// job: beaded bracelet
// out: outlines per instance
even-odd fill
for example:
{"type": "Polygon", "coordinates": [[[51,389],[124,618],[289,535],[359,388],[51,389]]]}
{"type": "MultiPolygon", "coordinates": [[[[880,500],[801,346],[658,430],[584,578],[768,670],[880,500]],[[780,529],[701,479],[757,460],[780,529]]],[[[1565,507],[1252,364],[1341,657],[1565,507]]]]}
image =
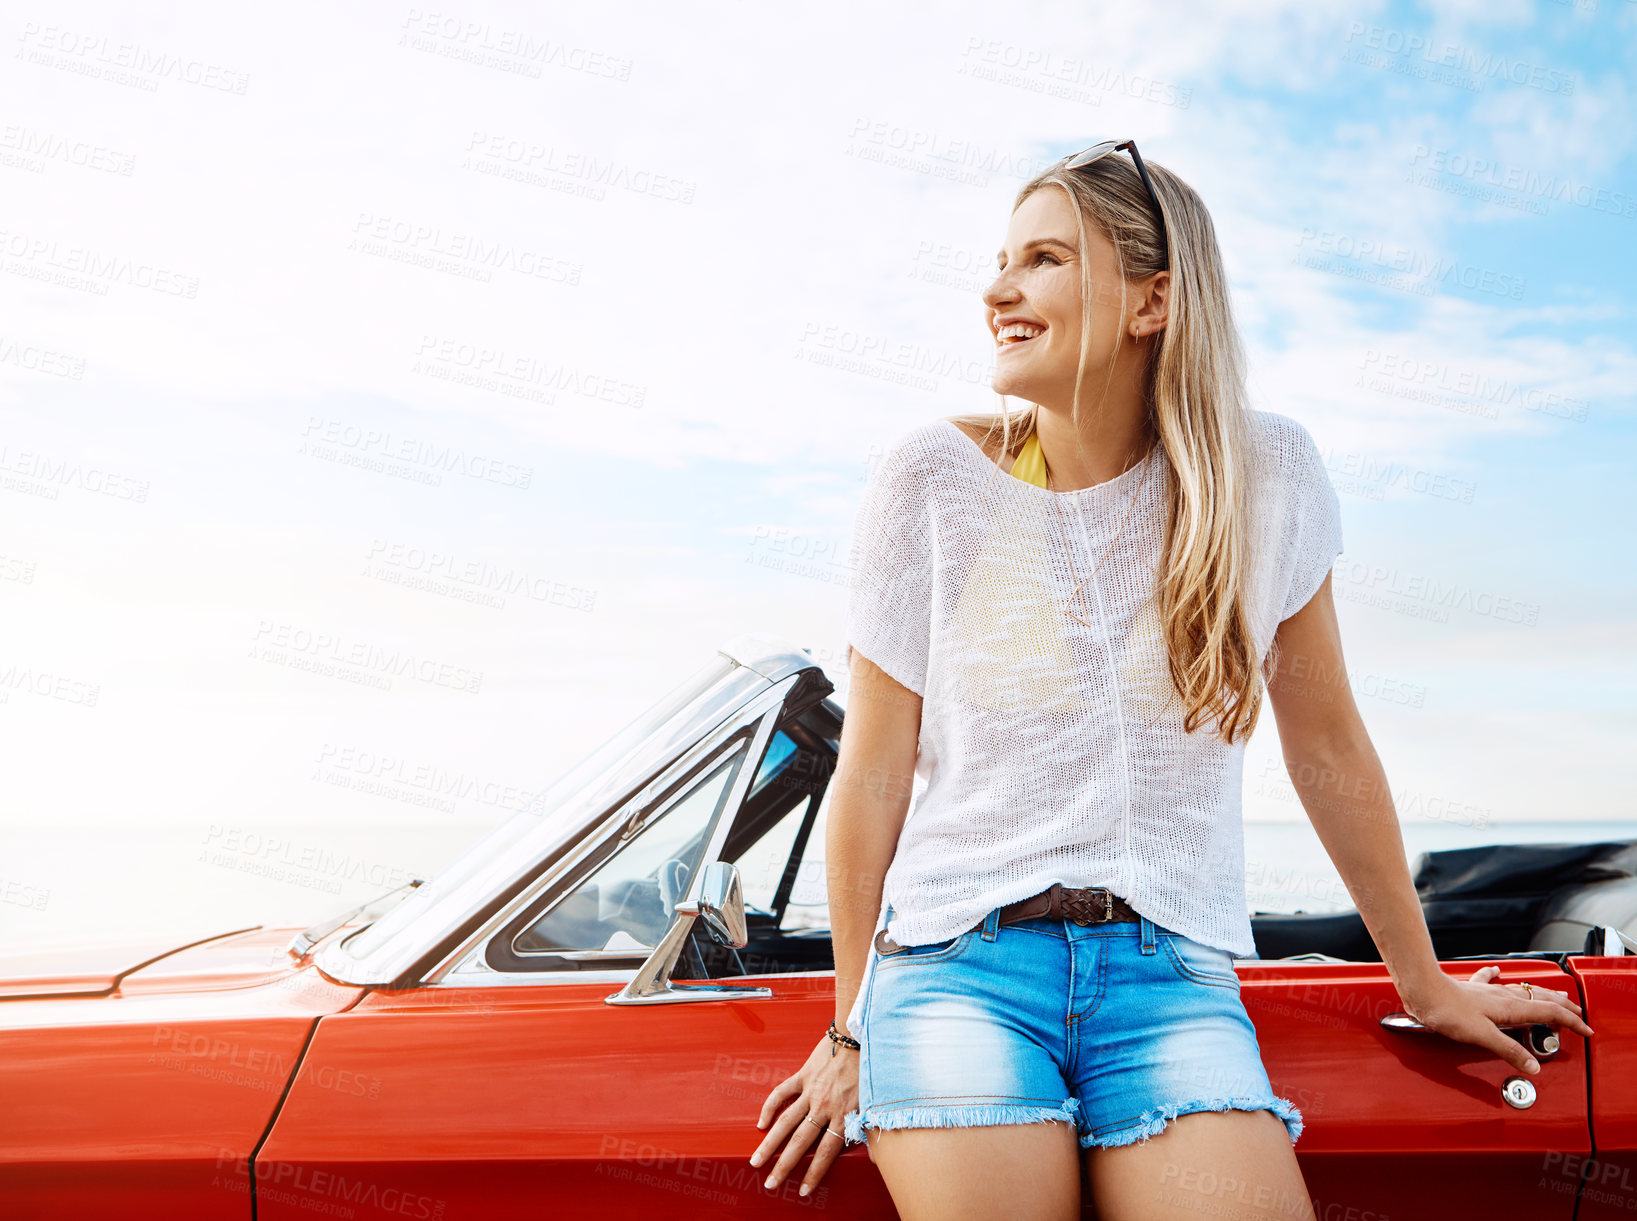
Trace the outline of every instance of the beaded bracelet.
{"type": "Polygon", "coordinates": [[[827,1034],[832,1042],[831,1057],[836,1055],[838,1046],[846,1046],[854,1049],[861,1050],[861,1043],[847,1035],[843,1034],[837,1030],[835,1020],[832,1019],[827,1034]]]}

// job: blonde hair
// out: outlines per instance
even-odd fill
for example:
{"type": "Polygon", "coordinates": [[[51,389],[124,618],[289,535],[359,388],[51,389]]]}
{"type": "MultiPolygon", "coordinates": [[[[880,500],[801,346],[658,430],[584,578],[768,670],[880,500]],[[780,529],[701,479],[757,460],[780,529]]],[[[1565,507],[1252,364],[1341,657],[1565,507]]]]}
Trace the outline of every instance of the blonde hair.
{"type": "MultiPolygon", "coordinates": [[[[1171,474],[1157,596],[1172,685],[1184,704],[1184,730],[1192,733],[1207,715],[1217,718],[1224,741],[1250,736],[1260,716],[1264,688],[1249,615],[1251,442],[1243,349],[1232,315],[1226,278],[1210,214],[1193,188],[1146,157],[1145,164],[1163,209],[1171,272],[1167,326],[1154,337],[1147,377],[1148,420],[1171,474]]],[[[1120,269],[1122,317],[1127,285],[1166,268],[1151,198],[1128,155],[1119,152],[1076,170],[1064,170],[1061,161],[1022,186],[1013,211],[1038,189],[1062,188],[1074,204],[1082,251],[1088,250],[1088,221],[1113,243],[1120,269]]],[[[1001,442],[996,456],[1010,454],[1035,432],[1039,407],[1012,413],[1002,412],[951,416],[952,421],[986,428],[985,443],[1001,442]]],[[[1081,392],[1091,346],[1093,287],[1089,259],[1081,258],[1084,328],[1071,417],[1079,437],[1081,392]]]]}

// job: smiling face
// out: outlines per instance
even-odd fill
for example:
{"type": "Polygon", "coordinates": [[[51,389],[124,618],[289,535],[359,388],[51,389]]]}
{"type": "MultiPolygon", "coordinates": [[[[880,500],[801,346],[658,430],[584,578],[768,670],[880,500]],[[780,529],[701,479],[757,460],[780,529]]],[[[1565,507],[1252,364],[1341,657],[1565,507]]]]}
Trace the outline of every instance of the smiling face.
{"type": "MultiPolygon", "coordinates": [[[[1139,314],[1145,295],[1139,285],[1126,285],[1126,310],[1121,309],[1121,282],[1114,244],[1089,221],[1086,226],[1089,248],[1082,256],[1073,203],[1061,188],[1035,190],[1012,214],[1003,247],[997,256],[998,276],[983,295],[986,321],[997,344],[993,391],[1019,397],[1067,415],[1072,404],[1081,348],[1083,303],[1082,260],[1089,262],[1093,288],[1088,373],[1103,373],[1116,351],[1116,336],[1123,334],[1121,357],[1135,356],[1131,324],[1137,321],[1145,337],[1153,328],[1139,314]]],[[[1099,394],[1103,378],[1087,379],[1087,393],[1099,394]]]]}

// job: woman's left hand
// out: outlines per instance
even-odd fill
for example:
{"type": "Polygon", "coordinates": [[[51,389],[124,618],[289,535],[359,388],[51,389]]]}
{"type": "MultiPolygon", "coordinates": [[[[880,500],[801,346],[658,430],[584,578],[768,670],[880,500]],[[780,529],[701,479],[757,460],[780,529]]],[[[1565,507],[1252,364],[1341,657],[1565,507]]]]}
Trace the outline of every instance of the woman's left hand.
{"type": "Polygon", "coordinates": [[[1479,969],[1465,982],[1444,975],[1445,986],[1437,986],[1423,994],[1402,997],[1408,1012],[1425,1026],[1452,1039],[1485,1047],[1520,1071],[1538,1074],[1539,1065],[1526,1047],[1499,1028],[1500,1023],[1516,1025],[1541,1023],[1567,1027],[1589,1038],[1593,1029],[1583,1020],[1581,1006],[1564,993],[1534,985],[1496,983],[1501,968],[1491,965],[1479,969]]]}

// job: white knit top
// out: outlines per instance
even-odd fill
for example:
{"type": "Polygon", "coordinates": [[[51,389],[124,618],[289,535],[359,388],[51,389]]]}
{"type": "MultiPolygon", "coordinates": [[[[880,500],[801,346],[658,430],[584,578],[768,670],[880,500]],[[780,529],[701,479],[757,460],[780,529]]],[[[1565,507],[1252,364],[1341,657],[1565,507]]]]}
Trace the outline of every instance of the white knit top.
{"type": "MultiPolygon", "coordinates": [[[[1170,468],[1157,446],[1131,471],[1088,489],[1057,493],[1006,475],[955,423],[942,419],[917,426],[893,441],[871,474],[854,527],[846,636],[848,643],[923,699],[915,800],[885,879],[879,932],[888,902],[894,910],[888,934],[904,946],[948,940],[980,922],[987,912],[1050,887],[1108,886],[1143,915],[1174,931],[1242,957],[1255,954],[1247,904],[1241,807],[1244,740],[1226,746],[1209,718],[1192,734],[1183,732],[1181,698],[1171,689],[1155,595],[1170,468]],[[1063,610],[1075,585],[1103,561],[1073,606],[1090,628],[1063,610]]],[[[1251,411],[1255,474],[1253,638],[1264,660],[1279,623],[1303,608],[1320,587],[1342,547],[1340,506],[1321,455],[1304,426],[1283,414],[1251,411]]]]}

